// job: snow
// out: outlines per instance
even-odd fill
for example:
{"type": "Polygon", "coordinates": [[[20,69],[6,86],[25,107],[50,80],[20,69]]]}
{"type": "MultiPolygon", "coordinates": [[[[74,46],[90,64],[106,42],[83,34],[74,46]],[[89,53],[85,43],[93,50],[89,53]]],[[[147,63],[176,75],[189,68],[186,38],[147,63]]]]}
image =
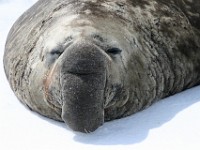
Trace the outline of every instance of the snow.
{"type": "Polygon", "coordinates": [[[7,34],[12,25],[17,18],[37,0],[0,0],[0,77],[1,81],[0,85],[0,149],[3,150],[57,150],[68,150],[73,149],[80,150],[100,150],[104,149],[115,150],[140,150],[144,149],[165,150],[189,150],[200,150],[200,86],[198,86],[170,97],[158,102],[147,109],[129,117],[106,123],[96,131],[94,133],[88,134],[77,133],[72,131],[63,123],[52,120],[41,116],[36,113],[32,112],[21,104],[14,95],[9,86],[3,70],[3,52],[7,34]]]}

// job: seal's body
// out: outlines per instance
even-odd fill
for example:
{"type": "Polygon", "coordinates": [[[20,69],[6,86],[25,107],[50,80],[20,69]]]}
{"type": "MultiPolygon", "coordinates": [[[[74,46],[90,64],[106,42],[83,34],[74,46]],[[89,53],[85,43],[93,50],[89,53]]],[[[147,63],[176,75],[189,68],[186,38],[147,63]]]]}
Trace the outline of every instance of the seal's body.
{"type": "Polygon", "coordinates": [[[4,65],[6,74],[12,88],[17,97],[25,104],[33,110],[47,117],[66,122],[73,130],[84,132],[92,132],[106,121],[127,116],[132,114],[149,106],[154,102],[160,99],[196,85],[200,84],[200,5],[199,0],[169,0],[67,0],[39,0],[36,4],[21,16],[13,26],[8,36],[4,58],[4,65]]]}

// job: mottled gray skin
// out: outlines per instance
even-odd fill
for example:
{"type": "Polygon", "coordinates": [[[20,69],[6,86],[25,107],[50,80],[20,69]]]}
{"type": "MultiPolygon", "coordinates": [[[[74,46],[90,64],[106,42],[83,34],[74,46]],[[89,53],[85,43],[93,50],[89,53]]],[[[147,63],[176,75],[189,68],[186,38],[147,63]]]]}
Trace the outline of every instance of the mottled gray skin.
{"type": "Polygon", "coordinates": [[[154,102],[163,98],[199,84],[200,82],[200,5],[199,0],[85,0],[39,0],[36,4],[21,16],[13,26],[8,36],[4,57],[4,65],[6,74],[12,89],[20,101],[35,111],[43,115],[56,120],[64,121],[71,128],[76,131],[85,132],[92,132],[106,121],[124,117],[132,114],[149,106],[154,102]]]}

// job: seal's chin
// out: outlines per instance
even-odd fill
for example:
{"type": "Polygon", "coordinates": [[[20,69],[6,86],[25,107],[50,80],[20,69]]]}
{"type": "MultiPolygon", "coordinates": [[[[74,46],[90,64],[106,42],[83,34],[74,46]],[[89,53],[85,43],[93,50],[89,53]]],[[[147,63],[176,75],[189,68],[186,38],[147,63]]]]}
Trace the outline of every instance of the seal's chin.
{"type": "Polygon", "coordinates": [[[62,118],[64,121],[72,130],[87,133],[89,133],[94,131],[100,126],[104,123],[104,113],[103,109],[98,108],[100,107],[95,107],[91,108],[83,107],[67,103],[63,105],[63,109],[62,118]]]}
{"type": "Polygon", "coordinates": [[[87,133],[95,130],[104,123],[104,92],[106,81],[106,65],[105,60],[106,58],[100,49],[94,45],[86,43],[77,43],[79,44],[74,44],[68,49],[66,53],[63,54],[63,59],[60,74],[60,78],[62,86],[61,88],[62,94],[62,118],[67,125],[72,129],[76,131],[83,132],[87,133]]]}

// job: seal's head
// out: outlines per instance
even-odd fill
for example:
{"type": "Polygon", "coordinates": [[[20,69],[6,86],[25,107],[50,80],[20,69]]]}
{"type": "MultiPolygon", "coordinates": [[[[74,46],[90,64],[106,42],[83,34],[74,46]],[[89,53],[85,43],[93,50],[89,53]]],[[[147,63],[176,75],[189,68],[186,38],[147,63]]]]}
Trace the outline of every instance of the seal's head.
{"type": "Polygon", "coordinates": [[[197,52],[199,48],[199,21],[197,0],[183,5],[182,1],[172,1],[168,2],[164,0],[156,1],[141,0],[125,1],[113,0],[115,1],[89,0],[71,0],[67,1],[59,0],[51,1],[39,0],[35,5],[19,18],[9,33],[4,56],[4,64],[6,75],[14,92],[19,99],[33,110],[38,112],[43,115],[58,120],[63,120],[74,130],[85,132],[92,132],[106,120],[110,120],[127,116],[144,108],[150,106],[154,101],[181,91],[199,83],[199,58],[197,52]],[[180,70],[183,71],[180,77],[180,70]]]}
{"type": "Polygon", "coordinates": [[[41,64],[48,68],[44,76],[43,81],[45,100],[51,107],[62,109],[62,118],[69,126],[71,128],[76,131],[87,132],[91,132],[93,131],[103,124],[105,116],[104,111],[107,108],[117,103],[120,98],[117,94],[123,97],[122,90],[123,92],[124,68],[122,58],[123,48],[117,37],[121,36],[116,22],[110,22],[108,25],[104,19],[94,22],[90,19],[82,19],[76,16],[72,17],[67,19],[63,18],[56,20],[43,34],[38,41],[37,45],[41,44],[43,49],[40,55],[40,60],[41,64]]]}

